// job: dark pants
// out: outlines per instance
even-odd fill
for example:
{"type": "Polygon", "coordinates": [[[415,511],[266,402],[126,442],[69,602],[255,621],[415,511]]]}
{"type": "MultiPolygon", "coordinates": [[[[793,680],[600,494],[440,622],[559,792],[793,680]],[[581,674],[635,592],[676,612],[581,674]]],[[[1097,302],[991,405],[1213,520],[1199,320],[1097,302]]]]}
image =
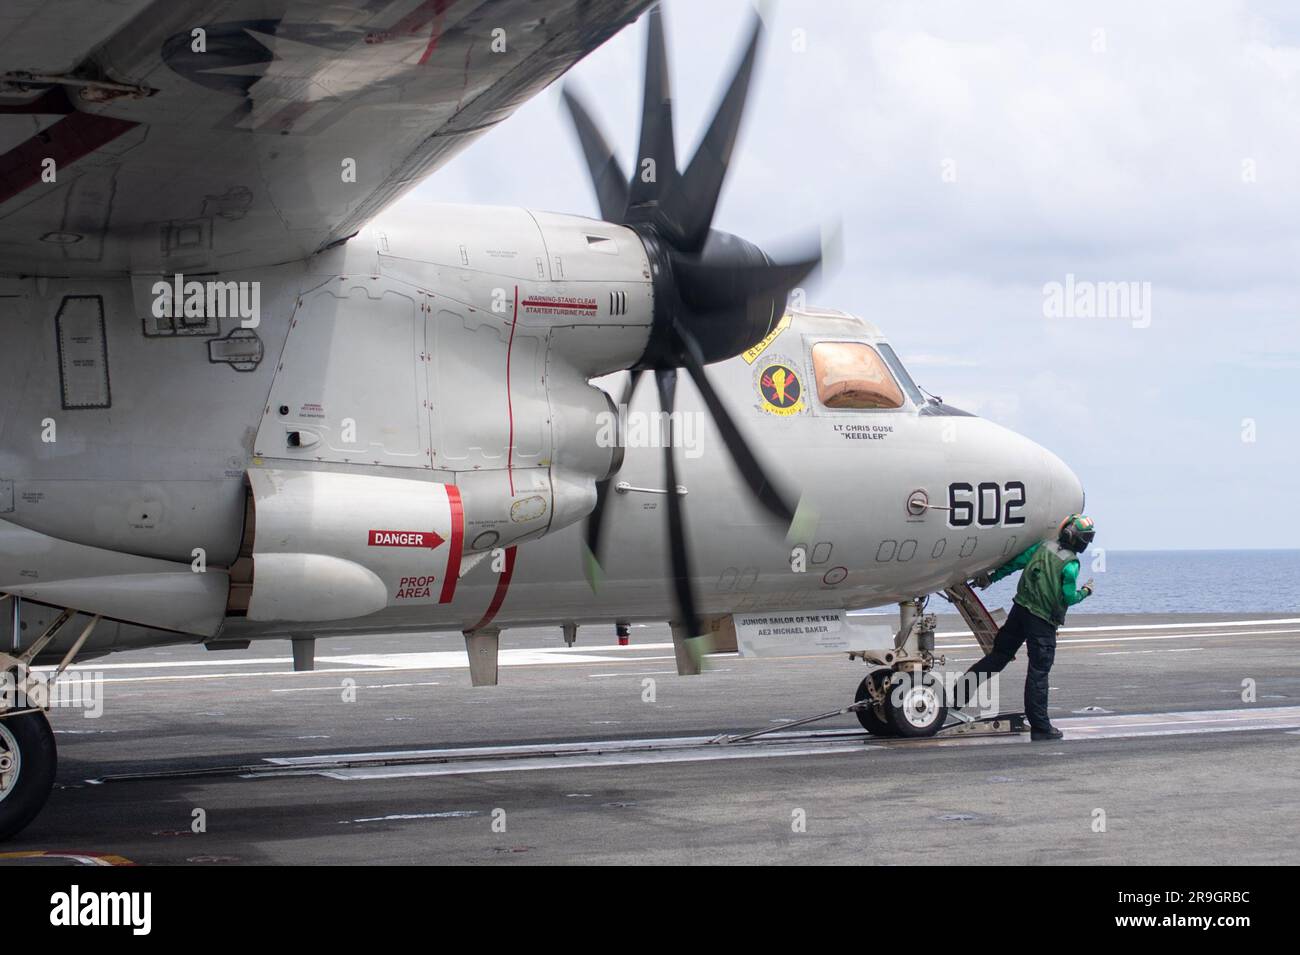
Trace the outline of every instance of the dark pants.
{"type": "Polygon", "coordinates": [[[1054,661],[1057,629],[1055,625],[1036,616],[1018,604],[1014,604],[1007,620],[997,633],[991,652],[972,665],[957,686],[956,702],[960,705],[968,699],[968,694],[981,684],[988,674],[1000,672],[1010,663],[1022,645],[1028,644],[1028,671],[1025,684],[1024,709],[1029,725],[1035,729],[1045,729],[1050,726],[1048,715],[1049,673],[1054,661]]]}

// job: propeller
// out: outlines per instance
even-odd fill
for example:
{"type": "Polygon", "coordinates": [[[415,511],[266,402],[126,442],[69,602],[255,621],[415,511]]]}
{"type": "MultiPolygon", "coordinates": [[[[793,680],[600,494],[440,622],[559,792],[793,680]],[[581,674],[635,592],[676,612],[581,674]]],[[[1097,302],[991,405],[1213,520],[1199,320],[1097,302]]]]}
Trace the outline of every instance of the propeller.
{"type": "MultiPolygon", "coordinates": [[[[683,172],[677,168],[671,91],[662,16],[657,6],[648,15],[644,87],[637,166],[629,180],[583,100],[566,84],[562,94],[587,164],[602,218],[631,228],[639,235],[649,257],[654,291],[653,323],[646,350],[632,369],[620,406],[628,407],[642,372],[653,370],[660,407],[669,416],[664,451],[670,572],[678,622],[695,638],[702,633],[691,577],[683,499],[679,496],[672,430],[679,369],[684,369],[700,392],[729,454],[754,497],[766,510],[789,526],[796,512],[788,497],[768,476],[706,376],[705,365],[736,356],[762,340],[782,318],[789,292],[821,262],[820,248],[811,246],[785,263],[776,263],[751,242],[711,227],[736,142],[763,30],[761,18],[755,13],[740,62],[696,152],[683,172]]],[[[613,475],[597,483],[597,503],[587,522],[585,538],[590,578],[594,586],[599,578],[602,536],[613,475]]]]}

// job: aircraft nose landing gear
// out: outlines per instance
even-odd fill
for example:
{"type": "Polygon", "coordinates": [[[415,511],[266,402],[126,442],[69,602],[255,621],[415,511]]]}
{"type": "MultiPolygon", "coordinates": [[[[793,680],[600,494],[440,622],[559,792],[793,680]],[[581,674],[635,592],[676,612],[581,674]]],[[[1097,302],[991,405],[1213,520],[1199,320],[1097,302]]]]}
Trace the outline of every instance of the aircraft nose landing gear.
{"type": "MultiPolygon", "coordinates": [[[[850,651],[849,659],[860,658],[873,667],[858,689],[852,709],[864,729],[876,737],[928,738],[943,730],[945,737],[1024,731],[1025,721],[1022,713],[1006,713],[973,715],[959,710],[949,710],[946,704],[948,690],[933,670],[936,663],[943,664],[943,658],[935,655],[936,615],[924,612],[925,597],[900,603],[900,625],[891,650],[850,651]]],[[[956,604],[982,648],[988,653],[998,624],[966,584],[944,592],[956,604]]]]}
{"type": "MultiPolygon", "coordinates": [[[[948,711],[944,682],[932,672],[935,664],[945,662],[934,654],[936,615],[924,613],[924,598],[900,603],[902,623],[892,649],[854,650],[848,653],[850,659],[860,658],[872,668],[858,686],[854,702],[836,710],[739,735],[725,735],[714,738],[711,743],[726,744],[745,743],[779,732],[788,734],[791,729],[853,713],[867,732],[876,737],[928,738],[942,731],[945,738],[1021,734],[1025,728],[1024,714],[969,715],[959,710],[948,711]]],[[[987,618],[981,627],[971,626],[982,646],[997,627],[977,599],[972,602],[987,618]]]]}
{"type": "Polygon", "coordinates": [[[859,685],[855,701],[861,703],[869,698],[872,703],[857,708],[856,713],[863,728],[876,736],[928,737],[943,728],[948,715],[943,686],[933,673],[936,619],[934,614],[924,613],[925,600],[909,600],[900,604],[900,628],[896,635],[894,649],[886,651],[853,651],[849,658],[859,657],[875,667],[859,685]]]}

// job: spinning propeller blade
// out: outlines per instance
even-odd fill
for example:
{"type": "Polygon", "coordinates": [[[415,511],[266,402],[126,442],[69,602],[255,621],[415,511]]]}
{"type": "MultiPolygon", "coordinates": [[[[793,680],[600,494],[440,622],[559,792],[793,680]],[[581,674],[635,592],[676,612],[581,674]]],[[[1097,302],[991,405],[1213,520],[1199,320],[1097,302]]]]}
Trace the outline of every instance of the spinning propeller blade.
{"type": "MultiPolygon", "coordinates": [[[[731,457],[753,496],[767,511],[789,526],[796,508],[765,471],[705,374],[705,365],[732,357],[761,341],[782,318],[789,292],[821,264],[821,248],[809,248],[788,262],[777,263],[749,241],[711,228],[737,140],[763,31],[761,18],[755,13],[742,56],[696,152],[682,173],[677,169],[671,88],[661,12],[655,7],[648,16],[643,99],[638,152],[631,179],[627,180],[607,140],[580,99],[566,87],[564,100],[583,151],[603,218],[632,228],[644,242],[654,277],[654,324],[646,350],[634,368],[619,410],[628,407],[641,370],[653,370],[662,411],[671,415],[676,401],[677,369],[685,369],[697,387],[731,457]]],[[[676,608],[674,621],[695,637],[703,632],[692,582],[684,502],[677,492],[678,480],[669,416],[669,438],[664,453],[670,573],[676,608]]],[[[589,578],[595,587],[601,573],[602,541],[613,476],[597,482],[597,503],[587,522],[585,537],[589,578]]]]}

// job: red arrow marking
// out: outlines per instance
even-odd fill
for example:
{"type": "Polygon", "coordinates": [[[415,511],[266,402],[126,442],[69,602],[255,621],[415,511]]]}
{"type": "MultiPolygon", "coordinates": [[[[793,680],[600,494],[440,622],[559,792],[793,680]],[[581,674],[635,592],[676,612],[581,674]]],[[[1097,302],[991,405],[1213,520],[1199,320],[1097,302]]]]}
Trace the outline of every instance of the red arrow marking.
{"type": "Polygon", "coordinates": [[[435,549],[446,541],[435,532],[429,531],[373,530],[369,531],[368,546],[410,547],[435,549]]]}

